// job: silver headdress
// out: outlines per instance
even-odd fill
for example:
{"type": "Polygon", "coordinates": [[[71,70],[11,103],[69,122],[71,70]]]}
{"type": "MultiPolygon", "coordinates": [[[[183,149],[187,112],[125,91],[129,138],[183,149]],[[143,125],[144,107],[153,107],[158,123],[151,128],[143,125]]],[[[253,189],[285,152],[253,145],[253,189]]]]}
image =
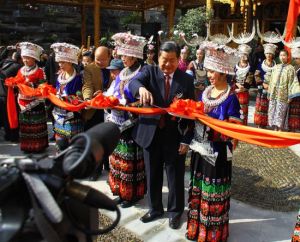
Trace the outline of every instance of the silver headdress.
{"type": "Polygon", "coordinates": [[[213,42],[208,41],[204,41],[201,45],[200,48],[205,49],[205,52],[204,67],[208,69],[222,73],[233,75],[235,74],[234,69],[235,66],[238,61],[237,50],[229,47],[225,45],[221,45],[213,42]]]}
{"type": "Polygon", "coordinates": [[[241,33],[236,37],[234,37],[233,32],[233,22],[232,24],[231,33],[230,31],[230,36],[233,42],[234,42],[240,45],[242,44],[246,44],[250,42],[255,36],[256,32],[255,31],[255,22],[253,21],[252,31],[251,33],[245,32],[247,33],[241,33]]]}
{"type": "Polygon", "coordinates": [[[21,56],[27,56],[33,58],[38,61],[40,61],[40,55],[42,54],[43,48],[40,46],[36,44],[29,42],[22,42],[18,44],[18,46],[21,50],[21,56]]]}
{"type": "Polygon", "coordinates": [[[230,35],[231,30],[230,29],[227,25],[227,27],[229,34],[229,38],[227,35],[223,34],[219,34],[211,35],[210,32],[210,23],[208,23],[207,26],[207,32],[206,37],[200,36],[199,37],[197,33],[193,34],[191,39],[188,41],[185,37],[185,33],[181,32],[181,33],[174,32],[175,36],[177,34],[178,36],[178,33],[180,37],[187,45],[195,47],[200,45],[205,41],[211,41],[214,43],[221,45],[225,45],[231,42],[232,39],[230,35]]]}
{"type": "Polygon", "coordinates": [[[144,47],[147,43],[145,38],[141,36],[133,35],[129,33],[116,33],[118,34],[114,34],[111,38],[115,41],[115,45],[117,48],[117,54],[119,55],[123,55],[135,57],[141,59],[143,59],[143,53],[144,47]]]}
{"type": "Polygon", "coordinates": [[[224,34],[219,34],[211,35],[210,32],[210,23],[209,23],[207,28],[207,32],[208,40],[212,41],[214,43],[221,45],[225,45],[231,42],[232,39],[230,35],[231,30],[230,29],[228,25],[227,27],[229,35],[229,37],[224,34]]]}
{"type": "Polygon", "coordinates": [[[259,21],[256,22],[257,28],[257,33],[260,38],[264,41],[266,42],[275,44],[281,42],[282,40],[283,37],[284,39],[286,32],[286,28],[284,31],[283,35],[277,33],[273,31],[268,31],[262,34],[260,31],[259,25],[259,21]]]}
{"type": "MultiPolygon", "coordinates": [[[[186,45],[194,47],[201,45],[201,44],[203,41],[207,41],[208,39],[208,31],[207,32],[206,37],[200,36],[199,37],[197,33],[195,33],[193,34],[191,39],[188,42],[185,37],[185,33],[181,32],[182,33],[179,33],[180,38],[184,41],[186,45]]],[[[208,30],[208,27],[207,29],[208,30]]]]}
{"type": "Polygon", "coordinates": [[[163,30],[159,30],[158,33],[158,39],[160,43],[161,43],[167,40],[167,32],[166,34],[163,30]]]}
{"type": "Polygon", "coordinates": [[[77,65],[78,63],[78,55],[80,51],[80,49],[76,46],[68,43],[62,42],[58,42],[60,43],[55,43],[50,46],[50,48],[54,50],[55,54],[55,61],[58,62],[65,62],[72,63],[77,65]]]}

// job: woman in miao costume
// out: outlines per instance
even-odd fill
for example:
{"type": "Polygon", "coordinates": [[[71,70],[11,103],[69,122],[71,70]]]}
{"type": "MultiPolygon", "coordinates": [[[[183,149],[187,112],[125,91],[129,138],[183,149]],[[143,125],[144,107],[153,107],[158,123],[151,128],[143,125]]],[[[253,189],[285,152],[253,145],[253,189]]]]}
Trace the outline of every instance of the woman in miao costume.
{"type": "MultiPolygon", "coordinates": [[[[231,170],[232,166],[231,161],[227,161],[227,145],[230,140],[229,138],[196,121],[195,132],[195,136],[190,146],[192,150],[191,163],[191,177],[188,202],[189,202],[187,229],[186,237],[191,240],[195,240],[200,242],[211,241],[215,242],[222,241],[227,241],[230,203],[231,170]]],[[[204,112],[211,117],[217,119],[241,124],[240,113],[240,104],[234,91],[228,84],[226,78],[227,74],[234,75],[234,67],[238,60],[235,54],[235,50],[230,48],[207,42],[202,45],[206,49],[205,53],[204,66],[207,70],[207,75],[211,85],[204,90],[200,99],[204,105],[204,112]]]]}
{"type": "Polygon", "coordinates": [[[264,53],[266,58],[263,62],[259,64],[258,68],[255,72],[254,77],[255,75],[255,80],[258,87],[258,93],[256,99],[256,103],[254,117],[254,124],[261,128],[266,127],[268,124],[268,104],[267,91],[271,73],[276,64],[275,60],[274,59],[277,46],[273,44],[268,43],[263,45],[264,49],[264,53]]]}
{"type": "Polygon", "coordinates": [[[147,57],[144,63],[145,64],[149,65],[153,65],[155,66],[157,65],[154,60],[155,52],[155,46],[151,44],[148,44],[147,47],[147,57]]]}
{"type": "MultiPolygon", "coordinates": [[[[40,152],[44,150],[48,147],[47,115],[46,113],[44,100],[26,96],[19,93],[18,98],[18,102],[20,109],[19,119],[20,127],[20,147],[22,151],[29,152],[40,152]]],[[[40,60],[40,56],[43,50],[41,46],[28,42],[20,42],[19,46],[21,50],[21,54],[24,65],[18,72],[17,77],[25,78],[26,82],[25,84],[33,88],[37,88],[39,84],[45,83],[45,75],[43,70],[37,66],[37,62],[40,60]]]]}
{"type": "Polygon", "coordinates": [[[185,46],[181,49],[180,56],[178,65],[178,69],[180,69],[180,70],[185,72],[187,70],[189,63],[188,59],[189,55],[189,50],[187,46],[185,46]]]}
{"type": "MultiPolygon", "coordinates": [[[[110,164],[109,181],[109,185],[113,194],[119,196],[118,201],[121,207],[125,208],[131,206],[140,199],[142,199],[146,191],[144,164],[142,150],[134,141],[131,136],[132,130],[135,123],[134,117],[128,112],[115,110],[111,110],[108,120],[117,124],[122,132],[120,140],[116,148],[109,159],[110,164]]],[[[145,38],[127,33],[119,33],[112,36],[116,46],[118,55],[120,55],[125,67],[120,73],[115,82],[106,93],[117,97],[122,105],[129,105],[135,101],[128,89],[129,82],[140,72],[141,67],[137,59],[143,59],[143,49],[146,43],[145,38]]]]}
{"type": "MultiPolygon", "coordinates": [[[[291,100],[289,110],[289,117],[288,124],[289,130],[294,131],[292,132],[299,130],[300,128],[300,70],[300,49],[299,47],[295,47],[291,49],[292,58],[294,59],[295,65],[295,80],[291,88],[291,97],[290,95],[291,100]]],[[[291,242],[300,242],[300,208],[298,214],[298,215],[291,242]]]]}
{"type": "MultiPolygon", "coordinates": [[[[188,216],[186,237],[191,240],[195,240],[199,242],[204,242],[208,241],[215,242],[226,242],[229,235],[228,229],[229,223],[230,194],[231,182],[231,173],[232,165],[231,161],[227,160],[227,146],[230,139],[223,135],[196,121],[195,130],[195,136],[190,146],[193,151],[191,157],[191,177],[188,202],[188,216]]],[[[204,66],[207,70],[208,78],[211,84],[204,91],[200,99],[204,105],[204,112],[209,116],[216,119],[242,124],[239,101],[234,91],[227,83],[226,74],[234,75],[234,67],[238,60],[234,49],[220,45],[207,42],[202,45],[206,48],[204,66]]]]}
{"type": "Polygon", "coordinates": [[[191,61],[188,67],[186,72],[189,73],[187,72],[191,71],[194,78],[195,94],[195,98],[197,99],[201,94],[205,88],[208,84],[207,74],[206,71],[203,66],[205,55],[205,51],[202,49],[200,48],[196,50],[196,60],[191,61]]]}
{"type": "Polygon", "coordinates": [[[293,132],[299,131],[300,129],[300,48],[296,47],[291,49],[292,58],[293,58],[295,64],[294,69],[295,67],[295,80],[292,85],[291,87],[291,91],[290,96],[291,101],[289,105],[288,124],[288,129],[293,132]]]}
{"type": "MultiPolygon", "coordinates": [[[[82,88],[82,82],[81,75],[75,71],[77,70],[73,66],[78,64],[78,58],[79,48],[73,45],[66,43],[56,43],[51,45],[51,47],[55,53],[55,61],[58,62],[60,70],[56,83],[56,94],[60,99],[68,102],[73,103],[80,101],[82,98],[81,92],[82,88]]],[[[56,106],[53,111],[53,116],[55,121],[54,126],[55,137],[57,149],[59,151],[63,150],[68,147],[71,138],[75,135],[83,131],[83,124],[82,117],[80,112],[74,112],[66,110],[60,107],[56,106]]]]}
{"type": "Polygon", "coordinates": [[[238,53],[240,57],[240,58],[239,62],[235,65],[235,79],[234,77],[235,91],[237,96],[242,110],[243,112],[243,122],[246,126],[247,125],[248,117],[249,95],[249,90],[251,83],[252,85],[253,77],[253,73],[250,72],[251,68],[249,62],[249,55],[251,52],[251,47],[245,44],[241,44],[238,48],[238,53]]]}
{"type": "Polygon", "coordinates": [[[287,128],[288,120],[288,110],[291,94],[291,87],[294,81],[299,81],[295,79],[295,71],[294,67],[290,64],[288,64],[288,52],[285,50],[281,50],[279,56],[281,63],[276,65],[273,69],[271,75],[268,88],[268,97],[269,101],[268,118],[268,123],[270,127],[280,131],[287,128]]]}
{"type": "Polygon", "coordinates": [[[292,237],[292,238],[291,242],[300,242],[300,210],[299,210],[296,223],[292,237]]]}

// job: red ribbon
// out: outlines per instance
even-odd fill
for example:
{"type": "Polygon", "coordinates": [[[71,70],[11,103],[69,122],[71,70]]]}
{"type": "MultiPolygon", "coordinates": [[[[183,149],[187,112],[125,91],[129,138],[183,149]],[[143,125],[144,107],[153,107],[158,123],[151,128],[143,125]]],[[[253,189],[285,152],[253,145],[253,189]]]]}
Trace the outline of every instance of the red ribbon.
{"type": "Polygon", "coordinates": [[[223,121],[209,117],[204,114],[204,106],[202,102],[196,102],[192,100],[186,100],[180,99],[173,101],[169,108],[147,108],[120,106],[117,98],[113,97],[106,97],[101,93],[91,100],[81,102],[77,100],[72,103],[67,102],[58,98],[55,94],[56,93],[55,88],[47,84],[42,84],[37,88],[31,88],[24,84],[25,80],[17,77],[6,79],[5,83],[8,87],[8,102],[7,102],[9,122],[12,128],[16,128],[18,125],[17,114],[13,89],[14,86],[17,86],[22,94],[28,96],[40,98],[47,98],[56,105],[64,109],[71,111],[79,111],[88,106],[92,108],[102,109],[107,108],[122,110],[145,115],[159,115],[167,112],[175,116],[198,120],[205,124],[216,131],[221,133],[227,136],[253,144],[267,147],[280,148],[300,143],[300,134],[287,132],[278,132],[262,129],[255,128],[238,124],[223,121]]]}
{"type": "Polygon", "coordinates": [[[9,86],[8,87],[7,104],[7,108],[8,120],[11,128],[14,129],[18,127],[18,118],[16,102],[14,92],[14,86],[18,85],[19,84],[25,83],[25,78],[22,77],[24,76],[18,75],[15,77],[7,78],[5,81],[5,85],[9,86]]]}
{"type": "Polygon", "coordinates": [[[112,96],[108,96],[110,97],[105,96],[101,93],[100,92],[97,96],[92,99],[93,100],[88,101],[88,105],[91,107],[98,108],[111,108],[116,106],[119,104],[119,100],[116,97],[112,96]]]}
{"type": "Polygon", "coordinates": [[[10,126],[10,128],[14,129],[18,127],[18,116],[17,111],[15,98],[14,91],[13,87],[9,86],[8,88],[7,103],[7,109],[8,119],[10,126]]]}

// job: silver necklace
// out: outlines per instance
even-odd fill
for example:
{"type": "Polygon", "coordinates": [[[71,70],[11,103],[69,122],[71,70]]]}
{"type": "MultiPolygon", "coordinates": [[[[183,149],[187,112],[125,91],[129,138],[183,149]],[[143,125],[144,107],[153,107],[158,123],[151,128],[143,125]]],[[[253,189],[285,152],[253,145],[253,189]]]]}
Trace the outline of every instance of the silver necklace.
{"type": "Polygon", "coordinates": [[[249,62],[246,67],[240,67],[237,63],[236,66],[236,78],[238,82],[243,82],[245,80],[248,73],[250,69],[250,67],[249,62]]]}
{"type": "Polygon", "coordinates": [[[64,72],[60,74],[59,75],[57,79],[60,85],[65,85],[69,83],[69,82],[73,80],[76,75],[76,73],[75,69],[73,69],[73,73],[72,74],[69,78],[65,78],[65,74],[67,73],[64,72]]]}
{"type": "Polygon", "coordinates": [[[38,67],[36,64],[33,68],[31,67],[24,66],[21,68],[21,72],[24,77],[26,78],[31,75],[37,71],[38,67]]]}
{"type": "Polygon", "coordinates": [[[120,73],[119,76],[121,81],[128,80],[129,80],[135,76],[139,71],[141,67],[140,65],[135,71],[130,74],[127,75],[127,73],[129,69],[128,67],[124,68],[120,73]]]}
{"type": "Polygon", "coordinates": [[[276,63],[273,59],[272,66],[270,67],[266,64],[265,63],[266,60],[265,60],[263,61],[261,66],[263,71],[267,73],[273,71],[271,70],[275,67],[276,63]]]}
{"type": "Polygon", "coordinates": [[[227,86],[227,89],[222,92],[219,96],[219,97],[215,99],[211,99],[211,93],[214,86],[208,86],[204,91],[202,95],[202,100],[205,106],[206,111],[207,110],[211,110],[211,108],[218,106],[225,101],[228,97],[230,92],[230,88],[228,84],[227,86]]]}

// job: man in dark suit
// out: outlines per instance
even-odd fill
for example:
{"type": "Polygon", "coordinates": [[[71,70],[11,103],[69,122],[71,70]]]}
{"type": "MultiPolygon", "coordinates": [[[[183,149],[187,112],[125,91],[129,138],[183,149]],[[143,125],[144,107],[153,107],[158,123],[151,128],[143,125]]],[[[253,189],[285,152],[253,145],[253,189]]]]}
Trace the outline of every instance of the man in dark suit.
{"type": "MultiPolygon", "coordinates": [[[[184,209],[184,187],[185,157],[188,150],[188,146],[193,136],[192,121],[174,117],[167,115],[140,115],[138,124],[133,132],[133,138],[140,146],[144,148],[144,157],[147,181],[147,191],[149,210],[141,219],[142,222],[147,223],[162,216],[164,211],[162,201],[163,167],[165,167],[168,181],[169,192],[167,210],[169,214],[169,226],[175,230],[179,227],[181,215],[184,209]]],[[[159,55],[158,66],[145,66],[142,72],[130,82],[129,87],[132,94],[139,99],[143,105],[152,105],[162,107],[168,107],[174,98],[190,99],[194,99],[194,93],[193,78],[189,75],[177,69],[179,60],[180,50],[179,46],[173,41],[169,41],[161,44],[159,55]]]]}

